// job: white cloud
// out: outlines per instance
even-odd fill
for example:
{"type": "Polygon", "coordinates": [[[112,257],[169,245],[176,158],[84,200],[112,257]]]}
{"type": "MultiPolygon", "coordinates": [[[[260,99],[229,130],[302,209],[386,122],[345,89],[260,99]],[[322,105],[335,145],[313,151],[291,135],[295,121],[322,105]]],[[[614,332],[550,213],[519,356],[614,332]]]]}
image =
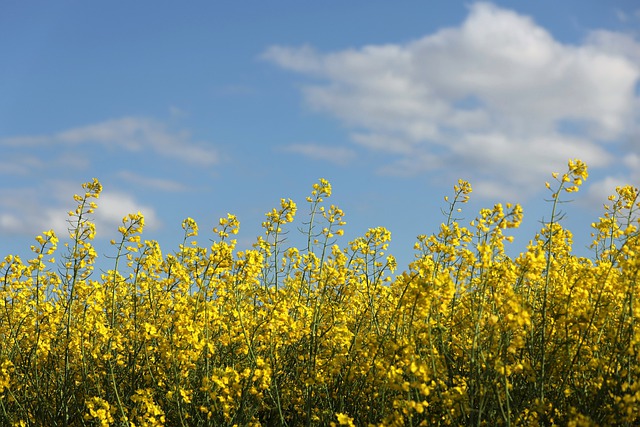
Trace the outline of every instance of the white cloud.
{"type": "Polygon", "coordinates": [[[616,188],[628,185],[630,183],[620,177],[607,176],[607,177],[591,184],[588,188],[584,203],[597,208],[601,211],[604,204],[608,204],[610,207],[610,203],[608,200],[608,196],[616,194],[616,188]]]}
{"type": "MultiPolygon", "coordinates": [[[[47,224],[47,220],[43,204],[38,201],[38,191],[33,188],[0,188],[0,234],[9,235],[35,235],[45,230],[52,228],[52,224],[47,224]]],[[[62,211],[63,215],[65,211],[63,207],[62,211]]]]}
{"type": "Polygon", "coordinates": [[[564,169],[568,158],[582,158],[592,167],[605,167],[615,160],[602,144],[620,141],[629,135],[639,118],[636,86],[640,78],[640,44],[630,36],[611,32],[594,32],[580,45],[562,44],[530,18],[488,3],[476,3],[470,7],[469,15],[460,26],[445,29],[406,44],[371,45],[337,52],[319,53],[309,46],[298,48],[271,46],[262,56],[279,66],[322,80],[302,87],[305,100],[314,109],[330,113],[353,128],[352,139],[361,146],[394,154],[392,160],[381,169],[386,173],[417,173],[428,171],[458,174],[462,171],[483,182],[479,194],[490,197],[499,192],[525,194],[538,190],[551,171],[564,169]]]}
{"type": "Polygon", "coordinates": [[[636,64],[640,64],[640,44],[634,39],[632,35],[616,32],[604,30],[597,30],[590,33],[587,40],[591,45],[596,46],[603,51],[628,58],[630,60],[636,64]]]}
{"type": "MultiPolygon", "coordinates": [[[[0,235],[18,235],[35,236],[46,230],[52,229],[62,238],[67,238],[70,218],[67,213],[71,210],[75,210],[76,204],[73,200],[73,195],[83,192],[77,184],[70,182],[53,180],[38,188],[26,188],[0,189],[0,235]]],[[[145,228],[150,229],[158,229],[161,224],[155,209],[138,201],[133,195],[122,192],[104,190],[96,201],[98,208],[91,217],[97,228],[97,237],[113,234],[122,223],[122,218],[129,213],[143,212],[145,218],[145,228]]]]}
{"type": "Polygon", "coordinates": [[[140,202],[132,192],[131,183],[150,189],[165,191],[182,191],[185,186],[168,178],[151,178],[149,174],[156,174],[158,169],[157,163],[168,159],[175,168],[209,166],[218,162],[218,152],[208,144],[194,141],[187,131],[174,132],[157,120],[146,118],[125,117],[70,129],[48,135],[22,136],[0,138],[0,148],[5,156],[0,159],[0,176],[8,177],[4,185],[0,185],[0,235],[20,235],[33,236],[52,228],[60,235],[66,237],[68,224],[67,212],[76,208],[71,196],[81,192],[80,183],[87,180],[87,173],[96,174],[119,175],[112,167],[121,164],[123,153],[134,153],[136,172],[121,172],[119,178],[129,185],[123,185],[125,192],[110,186],[105,189],[97,203],[99,207],[94,216],[98,231],[98,237],[115,231],[120,224],[123,216],[140,211],[145,215],[146,227],[152,229],[160,227],[160,222],[154,207],[140,202]]]}
{"type": "Polygon", "coordinates": [[[591,206],[596,207],[600,210],[603,204],[608,203],[607,198],[611,195],[616,195],[616,187],[623,187],[631,184],[637,188],[640,182],[640,155],[635,153],[628,153],[623,155],[619,163],[624,168],[620,167],[615,171],[610,171],[613,173],[591,183],[588,189],[585,202],[591,206]],[[626,175],[622,172],[625,167],[630,172],[626,175]]]}
{"type": "Polygon", "coordinates": [[[355,158],[355,152],[350,149],[342,147],[334,147],[317,144],[308,143],[306,144],[293,144],[283,147],[283,150],[300,154],[310,158],[327,161],[339,165],[345,165],[355,158]]]}
{"type": "Polygon", "coordinates": [[[21,223],[17,216],[10,214],[4,213],[0,215],[0,230],[14,230],[18,229],[21,225],[21,223]]]}
{"type": "Polygon", "coordinates": [[[217,151],[204,143],[194,142],[187,131],[173,132],[167,129],[163,123],[149,118],[125,117],[70,129],[51,135],[20,136],[0,138],[0,146],[25,148],[56,145],[67,147],[92,144],[101,146],[107,149],[123,149],[130,152],[148,152],[196,165],[209,166],[218,162],[219,158],[217,151]]]}
{"type": "Polygon", "coordinates": [[[174,158],[193,164],[210,165],[217,162],[218,157],[215,151],[202,145],[191,141],[189,132],[183,131],[176,133],[169,132],[162,123],[152,119],[128,117],[73,129],[61,133],[55,136],[55,140],[66,143],[95,143],[104,144],[108,146],[113,145],[135,152],[146,150],[157,153],[163,156],[174,158]]]}
{"type": "Polygon", "coordinates": [[[635,153],[630,153],[626,155],[625,155],[623,159],[623,163],[631,170],[636,171],[636,174],[640,174],[640,155],[635,153]]]}
{"type": "Polygon", "coordinates": [[[113,230],[122,225],[122,220],[126,215],[141,212],[145,218],[145,229],[157,229],[160,224],[159,220],[155,211],[152,207],[142,204],[135,199],[132,195],[120,192],[108,191],[103,191],[97,201],[98,207],[95,214],[96,228],[104,230],[113,230]]]}

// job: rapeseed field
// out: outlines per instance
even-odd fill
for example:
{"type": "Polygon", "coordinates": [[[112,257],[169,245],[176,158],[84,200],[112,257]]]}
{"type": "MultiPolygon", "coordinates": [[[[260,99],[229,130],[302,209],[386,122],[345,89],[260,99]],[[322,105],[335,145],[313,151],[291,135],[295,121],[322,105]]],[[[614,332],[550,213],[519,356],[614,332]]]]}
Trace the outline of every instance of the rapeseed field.
{"type": "Polygon", "coordinates": [[[594,227],[590,258],[572,254],[572,233],[563,227],[559,205],[587,179],[587,165],[572,159],[565,173],[555,174],[549,184],[551,215],[521,254],[512,258],[504,252],[509,230],[518,227],[524,217],[520,205],[500,204],[481,210],[469,224],[460,224],[455,215],[471,196],[471,183],[459,181],[445,203],[446,218],[436,234],[418,236],[415,259],[404,272],[396,272],[396,261],[387,251],[391,232],[378,227],[345,244],[340,244],[345,224],[343,210],[329,203],[331,184],[322,179],[313,186],[302,221],[293,226],[299,207],[290,199],[266,214],[263,233],[250,250],[237,250],[235,237],[241,225],[233,214],[219,220],[210,244],[200,245],[198,225],[190,217],[183,221],[184,240],[177,250],[163,252],[157,242],[143,239],[144,216],[133,213],[123,218],[109,271],[96,270],[95,227],[91,220],[102,188],[97,180],[85,184],[70,217],[68,243],[62,246],[53,230],[36,237],[31,260],[9,255],[0,264],[0,426],[430,426],[434,425],[543,426],[639,425],[640,421],[640,301],[636,301],[640,256],[638,190],[630,186],[617,188],[594,227]],[[305,230],[306,245],[289,247],[286,232],[296,226],[305,230]]]}

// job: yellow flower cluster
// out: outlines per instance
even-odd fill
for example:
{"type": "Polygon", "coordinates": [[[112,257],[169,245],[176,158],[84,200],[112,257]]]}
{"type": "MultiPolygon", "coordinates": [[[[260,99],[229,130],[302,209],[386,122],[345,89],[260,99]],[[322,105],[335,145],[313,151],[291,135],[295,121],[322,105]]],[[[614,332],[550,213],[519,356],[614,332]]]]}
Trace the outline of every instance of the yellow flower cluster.
{"type": "Polygon", "coordinates": [[[593,224],[593,258],[572,255],[572,234],[562,226],[560,207],[564,193],[574,193],[588,176],[585,163],[572,159],[565,174],[553,174],[551,215],[523,252],[514,258],[507,255],[508,230],[519,227],[524,215],[520,206],[506,203],[483,209],[465,226],[456,217],[473,192],[470,183],[459,180],[445,210],[446,218],[435,235],[419,235],[414,262],[394,278],[397,261],[387,251],[391,236],[387,228],[371,228],[364,235],[342,245],[344,211],[326,203],[332,192],[329,182],[320,179],[307,199],[309,214],[302,223],[307,243],[298,249],[286,243],[299,209],[293,201],[282,199],[279,207],[267,213],[263,233],[250,250],[236,250],[237,218],[229,213],[213,230],[215,238],[209,246],[198,245],[199,226],[191,217],[183,220],[184,239],[176,252],[163,254],[157,242],[143,239],[144,217],[139,213],[127,215],[119,228],[120,238],[112,241],[112,268],[96,274],[95,227],[91,221],[102,186],[95,180],[83,186],[84,194],[74,197],[79,206],[70,213],[70,241],[59,255],[57,236],[50,230],[35,238],[32,260],[7,255],[0,266],[0,425],[131,426],[224,426],[319,425],[342,426],[511,425],[637,425],[640,421],[640,306],[636,297],[640,269],[639,192],[634,187],[619,187],[606,205],[603,217],[593,224]]]}

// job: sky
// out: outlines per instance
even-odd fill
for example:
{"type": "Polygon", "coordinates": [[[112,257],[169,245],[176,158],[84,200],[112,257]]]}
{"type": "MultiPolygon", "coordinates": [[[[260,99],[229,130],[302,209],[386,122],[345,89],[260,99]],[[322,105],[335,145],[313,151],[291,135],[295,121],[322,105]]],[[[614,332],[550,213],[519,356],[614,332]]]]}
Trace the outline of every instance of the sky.
{"type": "Polygon", "coordinates": [[[182,220],[190,216],[199,223],[201,244],[207,245],[218,219],[232,212],[241,220],[238,249],[248,249],[262,231],[263,216],[287,197],[298,203],[298,217],[287,238],[296,245],[309,212],[305,199],[320,177],[332,183],[333,195],[327,202],[344,209],[346,224],[341,245],[381,225],[392,231],[390,251],[403,271],[413,258],[416,236],[437,232],[447,206],[444,200],[458,179],[468,180],[475,191],[459,216],[463,223],[472,220],[480,209],[498,203],[521,203],[525,220],[509,250],[519,254],[549,216],[551,207],[545,183],[554,171],[565,172],[568,159],[579,158],[589,165],[590,177],[570,203],[562,205],[565,226],[575,234],[575,253],[589,257],[590,224],[602,215],[605,201],[618,185],[637,185],[640,178],[640,3],[631,0],[441,1],[220,1],[161,2],[148,0],[95,2],[38,0],[23,2],[0,0],[0,253],[27,256],[36,235],[53,228],[64,240],[67,215],[82,184],[97,177],[104,187],[94,219],[98,228],[96,246],[101,257],[115,253],[108,243],[126,213],[143,212],[147,224],[142,238],[159,241],[165,254],[177,250],[183,238],[182,220]]]}

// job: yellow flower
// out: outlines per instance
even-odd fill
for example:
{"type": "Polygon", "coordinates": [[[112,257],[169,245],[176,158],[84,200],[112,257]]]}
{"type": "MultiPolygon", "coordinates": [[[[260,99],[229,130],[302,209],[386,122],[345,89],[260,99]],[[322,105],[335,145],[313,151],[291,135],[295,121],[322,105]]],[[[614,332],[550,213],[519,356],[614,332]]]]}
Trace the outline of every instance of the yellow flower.
{"type": "Polygon", "coordinates": [[[336,413],[336,417],[339,424],[340,425],[344,425],[352,427],[354,427],[353,418],[352,418],[347,415],[343,413],[336,413]]]}

